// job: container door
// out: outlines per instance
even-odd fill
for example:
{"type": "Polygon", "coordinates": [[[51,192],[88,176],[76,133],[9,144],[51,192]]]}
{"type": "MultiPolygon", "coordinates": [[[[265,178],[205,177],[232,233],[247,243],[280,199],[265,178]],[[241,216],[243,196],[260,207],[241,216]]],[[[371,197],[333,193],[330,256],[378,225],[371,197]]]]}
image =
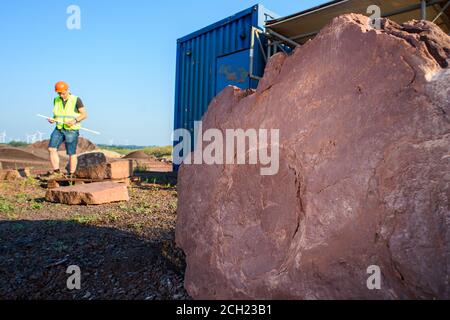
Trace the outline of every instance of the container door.
{"type": "Polygon", "coordinates": [[[250,53],[249,50],[245,50],[222,56],[217,58],[216,73],[216,95],[220,93],[224,88],[230,85],[236,86],[242,89],[247,89],[250,87],[249,68],[250,59],[249,56],[250,53]]]}

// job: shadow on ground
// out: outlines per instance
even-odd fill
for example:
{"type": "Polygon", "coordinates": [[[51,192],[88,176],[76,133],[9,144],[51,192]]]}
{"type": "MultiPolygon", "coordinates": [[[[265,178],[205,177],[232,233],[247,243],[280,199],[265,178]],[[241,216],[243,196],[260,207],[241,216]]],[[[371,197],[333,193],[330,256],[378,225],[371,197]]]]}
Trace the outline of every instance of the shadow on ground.
{"type": "Polygon", "coordinates": [[[0,299],[55,299],[59,300],[84,299],[96,299],[181,300],[189,298],[183,287],[184,259],[181,252],[174,247],[173,235],[165,235],[160,239],[173,239],[171,240],[151,241],[131,233],[111,228],[95,227],[74,222],[52,221],[16,221],[12,222],[0,222],[0,299]],[[67,290],[67,280],[70,275],[65,272],[70,265],[78,265],[81,270],[81,290],[67,290]]]}
{"type": "Polygon", "coordinates": [[[138,177],[142,180],[141,181],[154,184],[163,185],[163,186],[168,185],[175,186],[177,183],[177,172],[158,172],[146,171],[142,171],[140,172],[135,172],[133,176],[138,177]]]}

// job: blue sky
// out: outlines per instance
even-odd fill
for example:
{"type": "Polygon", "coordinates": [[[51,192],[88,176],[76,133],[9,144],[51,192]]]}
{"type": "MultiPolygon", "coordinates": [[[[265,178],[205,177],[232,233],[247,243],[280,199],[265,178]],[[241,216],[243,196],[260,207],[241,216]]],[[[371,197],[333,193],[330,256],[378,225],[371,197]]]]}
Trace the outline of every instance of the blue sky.
{"type": "MultiPolygon", "coordinates": [[[[176,39],[254,5],[258,1],[236,0],[193,0],[189,1],[107,0],[13,0],[0,2],[0,133],[6,131],[8,138],[25,140],[27,134],[40,131],[45,133],[44,137],[48,137],[53,128],[42,119],[35,117],[37,113],[52,115],[53,84],[60,79],[70,83],[72,93],[82,98],[90,115],[84,126],[102,132],[101,136],[82,134],[97,143],[152,145],[170,145],[173,126],[173,112],[176,50],[176,39]],[[73,3],[81,8],[81,30],[70,30],[65,26],[69,15],[66,10],[73,3]]],[[[283,16],[326,2],[318,1],[267,0],[259,2],[270,10],[283,16]]]]}

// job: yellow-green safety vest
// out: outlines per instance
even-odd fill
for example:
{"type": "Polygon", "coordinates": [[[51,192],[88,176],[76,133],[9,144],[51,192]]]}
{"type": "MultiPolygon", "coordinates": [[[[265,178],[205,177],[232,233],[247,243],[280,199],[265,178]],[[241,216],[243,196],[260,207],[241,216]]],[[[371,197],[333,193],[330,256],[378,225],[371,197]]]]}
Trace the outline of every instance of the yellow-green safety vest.
{"type": "Polygon", "coordinates": [[[76,105],[78,97],[70,94],[66,103],[65,108],[61,97],[56,97],[54,101],[54,108],[53,112],[54,118],[57,122],[56,128],[60,130],[64,128],[66,130],[71,130],[73,131],[81,129],[81,124],[79,123],[71,127],[63,123],[68,121],[77,119],[81,115],[76,110],[76,105]]]}

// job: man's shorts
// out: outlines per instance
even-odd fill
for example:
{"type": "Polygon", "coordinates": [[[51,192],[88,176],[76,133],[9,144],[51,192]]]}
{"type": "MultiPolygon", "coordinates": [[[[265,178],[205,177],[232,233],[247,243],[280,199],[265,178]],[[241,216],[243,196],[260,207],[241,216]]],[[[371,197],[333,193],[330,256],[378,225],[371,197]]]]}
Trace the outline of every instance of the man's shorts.
{"type": "Polygon", "coordinates": [[[76,155],[79,134],[78,130],[55,129],[52,134],[50,140],[49,144],[49,148],[53,148],[58,149],[63,142],[65,142],[66,151],[68,156],[76,155]]]}

